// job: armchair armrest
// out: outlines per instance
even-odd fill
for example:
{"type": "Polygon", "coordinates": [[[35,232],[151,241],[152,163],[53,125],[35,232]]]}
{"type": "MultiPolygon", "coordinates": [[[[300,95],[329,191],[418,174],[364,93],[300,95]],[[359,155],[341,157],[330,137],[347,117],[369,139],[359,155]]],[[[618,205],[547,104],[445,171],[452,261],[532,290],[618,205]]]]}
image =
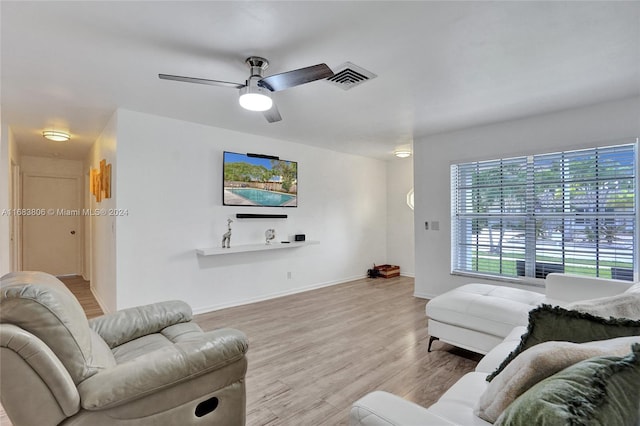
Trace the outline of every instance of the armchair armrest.
{"type": "Polygon", "coordinates": [[[179,342],[170,347],[165,347],[136,358],[130,361],[102,371],[81,382],[78,386],[82,407],[88,410],[100,410],[118,406],[213,371],[218,370],[243,358],[248,348],[247,338],[242,332],[232,329],[220,329],[205,333],[195,338],[179,342]]]}
{"type": "Polygon", "coordinates": [[[130,308],[89,320],[90,327],[102,337],[111,349],[127,342],[146,335],[156,333],[169,326],[184,322],[192,321],[192,310],[187,303],[180,301],[167,301],[158,303],[130,308]]]}
{"type": "Polygon", "coordinates": [[[634,283],[620,280],[597,278],[560,273],[552,273],[547,275],[545,282],[547,299],[569,302],[573,302],[598,298],[616,295],[622,293],[628,289],[634,283]]]}

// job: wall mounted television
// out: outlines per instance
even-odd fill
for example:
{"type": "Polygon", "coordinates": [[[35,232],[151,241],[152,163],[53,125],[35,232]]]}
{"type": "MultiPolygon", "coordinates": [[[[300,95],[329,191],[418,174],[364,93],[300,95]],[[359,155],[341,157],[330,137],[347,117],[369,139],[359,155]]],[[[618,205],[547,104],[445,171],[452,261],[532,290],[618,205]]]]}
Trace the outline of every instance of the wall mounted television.
{"type": "Polygon", "coordinates": [[[247,154],[224,151],[223,156],[223,205],[228,206],[286,207],[297,207],[297,162],[281,160],[277,157],[258,154],[247,154]]]}

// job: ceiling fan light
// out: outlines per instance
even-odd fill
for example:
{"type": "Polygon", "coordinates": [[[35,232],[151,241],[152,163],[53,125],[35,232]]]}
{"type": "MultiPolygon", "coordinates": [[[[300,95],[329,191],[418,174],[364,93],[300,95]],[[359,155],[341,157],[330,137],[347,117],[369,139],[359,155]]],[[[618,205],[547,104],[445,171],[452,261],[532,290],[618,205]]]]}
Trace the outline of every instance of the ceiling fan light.
{"type": "Polygon", "coordinates": [[[70,135],[68,133],[60,131],[50,130],[46,130],[42,132],[43,135],[46,139],[58,142],[62,142],[67,141],[70,139],[70,135]]]}
{"type": "Polygon", "coordinates": [[[251,111],[266,111],[272,108],[272,99],[267,96],[262,94],[252,93],[248,93],[240,96],[239,101],[240,105],[244,108],[251,111]]]}
{"type": "Polygon", "coordinates": [[[273,102],[268,91],[260,87],[255,87],[247,86],[240,89],[239,103],[244,108],[251,111],[266,111],[272,108],[273,102]]]}

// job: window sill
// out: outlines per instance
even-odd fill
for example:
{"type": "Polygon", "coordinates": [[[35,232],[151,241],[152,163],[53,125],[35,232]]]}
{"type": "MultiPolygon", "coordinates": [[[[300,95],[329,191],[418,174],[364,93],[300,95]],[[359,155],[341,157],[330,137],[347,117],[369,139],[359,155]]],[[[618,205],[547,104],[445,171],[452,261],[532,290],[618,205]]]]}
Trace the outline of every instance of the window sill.
{"type": "Polygon", "coordinates": [[[451,271],[451,275],[468,277],[486,280],[497,281],[526,286],[540,288],[545,288],[545,280],[543,279],[532,278],[526,277],[527,278],[507,277],[499,276],[488,274],[458,271],[451,271]]]}

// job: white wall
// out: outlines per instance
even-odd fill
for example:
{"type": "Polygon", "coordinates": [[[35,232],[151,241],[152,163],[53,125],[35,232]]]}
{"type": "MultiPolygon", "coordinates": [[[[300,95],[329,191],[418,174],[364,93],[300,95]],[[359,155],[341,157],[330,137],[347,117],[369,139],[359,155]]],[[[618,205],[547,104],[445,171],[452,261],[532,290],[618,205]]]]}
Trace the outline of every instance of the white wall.
{"type": "MultiPolygon", "coordinates": [[[[91,284],[92,291],[102,308],[106,312],[114,312],[117,307],[116,266],[116,217],[107,214],[96,216],[85,216],[85,227],[91,238],[87,241],[85,257],[88,261],[85,264],[91,284]]],[[[107,163],[112,165],[112,198],[108,199],[103,198],[101,202],[97,203],[95,197],[89,194],[86,187],[85,192],[88,196],[85,200],[85,208],[109,210],[116,208],[117,180],[117,164],[116,159],[117,133],[118,113],[116,112],[105,127],[100,136],[93,145],[85,161],[84,170],[84,177],[88,180],[90,168],[98,169],[101,160],[105,159],[107,163]]]]}
{"type": "Polygon", "coordinates": [[[414,220],[414,213],[407,204],[406,200],[407,194],[413,187],[413,158],[393,158],[387,162],[387,183],[386,187],[387,205],[387,263],[400,266],[401,275],[413,277],[415,273],[414,220]]]}
{"type": "MultiPolygon", "coordinates": [[[[22,199],[21,162],[21,158],[18,146],[12,131],[9,127],[8,132],[8,142],[9,160],[8,164],[9,180],[9,207],[13,209],[22,207],[22,199]],[[16,167],[16,175],[15,177],[13,167],[16,167]]],[[[10,231],[9,252],[10,250],[10,270],[15,271],[21,269],[22,261],[21,255],[22,251],[22,216],[14,216],[9,218],[10,223],[9,227],[10,231]]]]}
{"type": "Polygon", "coordinates": [[[2,125],[0,131],[0,277],[10,271],[10,217],[6,214],[2,214],[3,211],[7,211],[10,207],[10,183],[11,163],[9,154],[10,132],[8,126],[2,125]]]}
{"type": "Polygon", "coordinates": [[[128,216],[117,217],[117,309],[168,299],[184,299],[198,312],[267,298],[364,277],[371,264],[386,262],[387,215],[385,162],[293,143],[119,109],[117,127],[117,182],[115,190],[118,209],[126,209],[128,216]],[[222,154],[224,150],[268,154],[298,162],[299,208],[222,207],[222,154]],[[305,233],[310,240],[320,240],[319,245],[281,250],[202,257],[195,256],[196,248],[218,246],[227,225],[227,218],[234,218],[232,245],[263,242],[266,228],[275,227],[278,241],[296,233],[305,233]],[[288,219],[235,220],[235,213],[288,213],[288,219]]]}
{"type": "Polygon", "coordinates": [[[23,155],[20,164],[22,173],[34,173],[55,176],[69,176],[78,177],[82,176],[83,168],[83,164],[81,161],[46,157],[42,157],[23,155]]]}
{"type": "Polygon", "coordinates": [[[640,135],[640,97],[632,98],[518,120],[414,139],[415,192],[416,205],[415,216],[416,242],[416,279],[415,292],[417,296],[429,298],[468,282],[488,282],[492,281],[450,275],[450,164],[460,162],[556,151],[564,149],[583,148],[624,141],[628,142],[640,135]],[[432,220],[440,221],[440,231],[427,231],[419,225],[432,220]]]}
{"type": "MultiPolygon", "coordinates": [[[[8,214],[2,214],[2,211],[7,209],[19,207],[12,204],[13,191],[12,190],[12,163],[16,165],[20,165],[20,154],[12,131],[8,126],[2,125],[0,132],[0,276],[12,270],[12,235],[11,221],[16,220],[15,224],[19,223],[19,218],[13,217],[8,214]]],[[[19,234],[13,236],[19,238],[19,234]]],[[[13,248],[16,250],[19,246],[13,248]]]]}

